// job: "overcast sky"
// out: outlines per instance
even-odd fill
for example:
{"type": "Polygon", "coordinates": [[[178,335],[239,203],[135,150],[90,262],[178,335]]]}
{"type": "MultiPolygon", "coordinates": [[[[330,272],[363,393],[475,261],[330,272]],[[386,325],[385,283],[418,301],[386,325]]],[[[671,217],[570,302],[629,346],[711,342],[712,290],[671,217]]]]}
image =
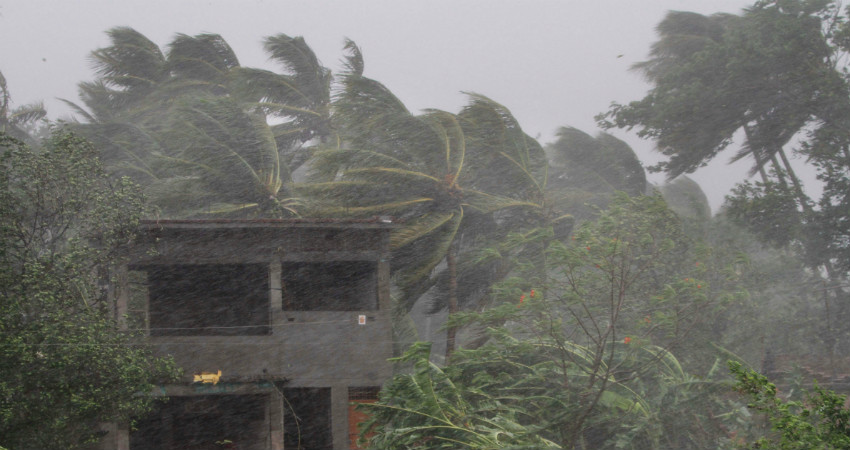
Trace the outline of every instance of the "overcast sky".
{"type": "MultiPolygon", "coordinates": [[[[570,125],[592,134],[598,132],[593,116],[606,110],[612,101],[623,102],[640,99],[649,87],[629,66],[645,59],[655,36],[655,27],[669,10],[683,10],[709,14],[717,12],[738,13],[753,2],[740,0],[453,0],[388,0],[384,1],[270,0],[0,0],[0,67],[17,106],[44,99],[52,120],[69,114],[56,97],[77,101],[76,83],[94,78],[87,57],[92,50],[109,44],[104,31],[115,26],[131,26],[164,48],[176,33],[193,34],[208,32],[221,34],[234,49],[243,66],[276,68],[268,62],[261,45],[262,38],[279,33],[304,37],[323,62],[333,69],[339,68],[343,38],[352,38],[363,50],[367,75],[386,84],[412,111],[431,107],[456,112],[465,102],[463,90],[483,94],[510,108],[526,132],[545,143],[552,141],[557,127],[570,125]]],[[[746,176],[748,162],[730,167],[725,164],[736,149],[731,147],[710,166],[692,175],[708,194],[714,211],[734,183],[746,176]]],[[[659,160],[652,143],[635,138],[634,133],[614,130],[613,134],[630,143],[647,166],[659,160]]]]}

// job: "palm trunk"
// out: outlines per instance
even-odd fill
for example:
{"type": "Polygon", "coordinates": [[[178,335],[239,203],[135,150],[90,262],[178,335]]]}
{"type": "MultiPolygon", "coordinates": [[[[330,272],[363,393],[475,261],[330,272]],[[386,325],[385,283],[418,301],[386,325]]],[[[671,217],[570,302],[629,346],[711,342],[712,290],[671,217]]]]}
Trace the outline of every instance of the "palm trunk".
{"type": "Polygon", "coordinates": [[[778,152],[786,172],[791,182],[794,189],[795,195],[804,211],[810,215],[813,211],[808,198],[803,192],[802,185],[799,179],[796,175],[783,149],[781,147],[778,152]]]}
{"type": "Polygon", "coordinates": [[[783,189],[787,189],[788,185],[786,178],[786,173],[783,169],[776,157],[774,152],[770,157],[771,164],[775,170],[778,181],[780,185],[783,189]]]}
{"type": "MultiPolygon", "coordinates": [[[[448,282],[448,305],[449,319],[454,314],[458,312],[457,285],[457,272],[456,249],[456,243],[452,241],[446,256],[449,275],[448,282]]],[[[452,326],[447,328],[446,348],[445,359],[447,364],[455,349],[456,339],[457,327],[452,326]]]]}
{"type": "MultiPolygon", "coordinates": [[[[769,180],[767,173],[764,168],[764,166],[766,163],[761,156],[758,148],[751,147],[753,157],[755,159],[757,168],[764,183],[767,184],[769,180]]],[[[743,126],[748,143],[751,143],[751,131],[748,125],[743,126]]]]}

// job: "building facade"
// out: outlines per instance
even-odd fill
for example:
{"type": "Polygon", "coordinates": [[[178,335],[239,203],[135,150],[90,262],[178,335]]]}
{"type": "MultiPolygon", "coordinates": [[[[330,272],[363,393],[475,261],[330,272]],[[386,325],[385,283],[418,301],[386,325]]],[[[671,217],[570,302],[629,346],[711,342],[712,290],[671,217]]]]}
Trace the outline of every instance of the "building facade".
{"type": "Polygon", "coordinates": [[[149,417],[138,420],[132,430],[125,423],[111,426],[102,448],[142,450],[155,449],[353,449],[357,423],[363,417],[351,407],[352,402],[373,401],[381,384],[391,376],[392,334],[389,276],[389,232],[393,225],[381,220],[349,221],[299,220],[174,220],[145,222],[129,263],[119,274],[114,290],[115,315],[127,328],[143,330],[157,355],[171,355],[184,372],[181,382],[161,386],[152,394],[170,397],[149,417]]]}

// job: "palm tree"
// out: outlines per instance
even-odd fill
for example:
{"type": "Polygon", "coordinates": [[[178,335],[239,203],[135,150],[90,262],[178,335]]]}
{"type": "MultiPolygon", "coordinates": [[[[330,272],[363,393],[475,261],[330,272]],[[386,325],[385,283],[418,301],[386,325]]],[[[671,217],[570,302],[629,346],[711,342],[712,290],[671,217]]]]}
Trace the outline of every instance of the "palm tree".
{"type": "MultiPolygon", "coordinates": [[[[81,123],[73,125],[77,131],[96,144],[101,151],[101,158],[111,173],[131,176],[134,180],[146,186],[168,177],[170,173],[161,171],[169,166],[157,164],[157,155],[169,155],[169,149],[156,134],[165,127],[165,118],[174,99],[182,94],[172,86],[177,84],[165,52],[141,33],[129,27],[118,27],[106,31],[111,41],[110,46],[94,50],[91,54],[92,65],[97,77],[94,81],[79,83],[79,95],[82,105],[64,100],[76,113],[81,123]],[[163,87],[170,84],[171,88],[163,87]]],[[[186,39],[178,37],[173,48],[176,60],[180,60],[186,39]]]]}
{"type": "Polygon", "coordinates": [[[185,215],[221,215],[241,217],[246,215],[283,216],[296,214],[296,200],[282,197],[283,187],[291,182],[290,172],[280,164],[277,146],[264,114],[254,111],[246,111],[239,103],[228,97],[186,97],[176,104],[169,119],[169,130],[164,134],[174,152],[174,156],[161,156],[162,160],[171,163],[177,175],[167,178],[156,185],[158,196],[167,213],[177,213],[185,215]]]}
{"type": "Polygon", "coordinates": [[[147,186],[154,199],[172,214],[270,214],[275,216],[295,214],[296,202],[288,196],[286,186],[291,181],[290,168],[296,168],[306,160],[303,144],[317,137],[322,140],[329,137],[330,72],[320,64],[302,38],[279,35],[267,39],[266,47],[273,58],[284,66],[285,74],[241,67],[235,53],[221,36],[213,34],[177,35],[164,52],[141,34],[129,28],[116,28],[108,32],[113,45],[91,53],[99,77],[95,82],[80,84],[81,97],[87,109],[71,104],[87,123],[80,125],[80,130],[104,149],[104,158],[114,173],[128,175],[147,186]],[[274,124],[269,123],[270,116],[278,122],[274,124]]]}
{"type": "MultiPolygon", "coordinates": [[[[479,267],[484,263],[497,267],[498,275],[493,279],[501,279],[515,271],[519,260],[532,262],[536,268],[531,276],[524,276],[523,288],[527,291],[535,289],[545,294],[545,288],[548,284],[546,267],[549,247],[553,242],[568,240],[577,222],[590,220],[611,202],[616,190],[621,190],[633,196],[643,194],[647,188],[645,172],[633,150],[624,142],[606,133],[601,133],[595,138],[573,127],[561,127],[558,132],[558,140],[545,146],[549,164],[531,164],[523,171],[533,192],[527,196],[536,207],[500,212],[500,222],[503,233],[488,243],[485,250],[473,254],[479,267]]],[[[473,346],[483,344],[488,336],[480,332],[472,342],[473,346]]],[[[521,144],[512,146],[521,150],[521,144]]]]}
{"type": "MultiPolygon", "coordinates": [[[[395,250],[394,263],[403,303],[410,308],[422,292],[434,284],[433,272],[442,261],[446,264],[447,302],[449,313],[458,312],[457,261],[463,235],[474,231],[464,227],[472,219],[511,207],[536,206],[521,197],[509,197],[501,192],[489,193],[477,188],[498,185],[480,179],[484,172],[472,164],[499,158],[498,150],[490,148],[490,154],[485,156],[480,139],[485,136],[472,109],[483,106],[489,100],[475,95],[468,111],[459,115],[437,110],[430,110],[415,116],[383,85],[362,75],[363,63],[359,50],[349,41],[346,73],[342,76],[342,88],[334,103],[334,116],[341,131],[343,147],[319,151],[313,163],[312,184],[305,189],[328,202],[319,210],[324,214],[362,216],[393,213],[407,223],[391,234],[391,248],[395,250]]],[[[453,351],[455,329],[449,329],[447,355],[453,351]]],[[[509,183],[511,179],[502,177],[502,181],[509,183]]]]}
{"type": "Polygon", "coordinates": [[[257,107],[279,122],[270,126],[279,149],[282,162],[295,172],[319,146],[303,146],[309,142],[325,145],[337,145],[339,140],[330,120],[332,75],[328,68],[324,67],[302,37],[291,37],[282,33],[265,39],[264,47],[271,59],[282,67],[283,73],[251,68],[239,68],[233,71],[233,90],[242,101],[255,102],[257,107]]]}
{"type": "Polygon", "coordinates": [[[46,116],[46,111],[41,103],[25,105],[12,109],[12,104],[11,95],[8,89],[5,77],[0,71],[0,133],[5,133],[20,140],[27,141],[31,139],[30,135],[26,127],[37,122],[46,116]]]}

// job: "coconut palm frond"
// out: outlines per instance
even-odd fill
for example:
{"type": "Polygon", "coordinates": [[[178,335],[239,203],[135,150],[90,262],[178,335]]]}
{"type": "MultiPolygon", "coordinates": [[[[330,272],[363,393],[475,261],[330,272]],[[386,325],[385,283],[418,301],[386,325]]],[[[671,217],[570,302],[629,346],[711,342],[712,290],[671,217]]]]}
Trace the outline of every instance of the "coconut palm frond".
{"type": "Polygon", "coordinates": [[[106,31],[113,45],[95,50],[90,54],[90,59],[95,72],[100,76],[102,81],[112,86],[116,86],[129,91],[152,88],[166,76],[164,68],[165,58],[159,47],[142,34],[129,27],[117,27],[106,31]]]}
{"type": "Polygon", "coordinates": [[[362,53],[360,49],[355,42],[347,38],[344,41],[344,45],[343,50],[345,55],[343,61],[344,73],[356,76],[362,76],[364,69],[364,61],[362,53]]]}
{"type": "Polygon", "coordinates": [[[455,180],[459,178],[463,168],[466,149],[466,141],[464,133],[460,123],[456,115],[440,110],[428,109],[423,117],[424,121],[430,125],[434,133],[443,144],[445,163],[445,173],[452,175],[455,180]]]}
{"type": "Polygon", "coordinates": [[[20,106],[11,111],[7,119],[8,119],[9,123],[20,126],[30,123],[33,123],[45,117],[47,113],[42,102],[20,106]]]}
{"type": "Polygon", "coordinates": [[[292,77],[299,89],[308,99],[329,99],[330,77],[330,70],[324,67],[302,37],[291,37],[284,34],[267,37],[264,43],[265,50],[270,54],[270,58],[281,65],[286,73],[292,77]]]}
{"type": "Polygon", "coordinates": [[[406,197],[395,193],[389,194],[385,186],[379,185],[366,181],[335,181],[337,182],[294,184],[293,190],[302,196],[316,199],[321,215],[330,215],[341,214],[346,216],[359,215],[392,214],[397,215],[433,202],[433,198],[423,197],[415,192],[411,192],[406,197]]]}
{"type": "Polygon", "coordinates": [[[431,187],[444,181],[425,173],[389,167],[367,167],[365,168],[356,168],[345,171],[344,177],[348,179],[367,179],[377,183],[383,183],[393,185],[398,188],[407,186],[407,189],[414,187],[412,184],[424,187],[431,187]]]}
{"type": "Polygon", "coordinates": [[[411,299],[406,295],[418,281],[430,275],[434,269],[445,257],[456,235],[463,218],[463,211],[461,210],[456,213],[438,229],[424,236],[413,244],[408,244],[408,250],[417,256],[406,261],[401,261],[401,267],[397,273],[398,283],[401,289],[403,301],[408,304],[411,299]]]}
{"type": "Polygon", "coordinates": [[[309,176],[311,180],[318,181],[335,179],[343,171],[354,168],[371,167],[383,167],[397,169],[403,169],[408,167],[409,163],[401,160],[394,156],[370,150],[352,149],[328,149],[316,151],[313,157],[313,162],[309,176]]]}
{"type": "Polygon", "coordinates": [[[167,67],[175,77],[186,79],[196,79],[209,81],[224,85],[226,81],[228,71],[240,65],[235,53],[227,42],[219,34],[201,34],[194,36],[178,33],[168,46],[167,61],[167,67]]]}
{"type": "Polygon", "coordinates": [[[67,106],[71,108],[72,111],[81,116],[87,122],[92,123],[96,121],[95,117],[83,108],[75,103],[65,99],[59,98],[58,100],[62,102],[67,106]]]}
{"type": "Polygon", "coordinates": [[[259,102],[265,102],[271,105],[285,105],[292,108],[299,107],[304,111],[309,111],[314,102],[298,85],[296,79],[290,75],[278,74],[271,71],[259,69],[241,67],[233,70],[231,76],[233,89],[239,97],[248,101],[259,102]]]}
{"type": "Polygon", "coordinates": [[[408,200],[388,203],[383,203],[365,206],[340,206],[316,205],[313,208],[313,212],[319,216],[342,217],[371,217],[377,215],[383,215],[387,214],[394,215],[400,214],[414,207],[433,201],[433,199],[427,198],[416,198],[408,200]]]}
{"type": "Polygon", "coordinates": [[[275,196],[283,183],[290,181],[290,175],[281,167],[275,141],[263,117],[245,113],[232,99],[219,98],[215,99],[199,99],[185,102],[176,111],[176,120],[171,132],[172,140],[182,148],[183,158],[216,169],[203,177],[218,190],[230,191],[239,186],[242,192],[275,196]]]}
{"type": "Polygon", "coordinates": [[[402,227],[391,232],[390,241],[390,248],[395,249],[403,247],[413,241],[431,233],[443,226],[457,214],[454,213],[427,213],[406,224],[402,227]]]}
{"type": "Polygon", "coordinates": [[[464,107],[459,116],[468,140],[467,157],[480,175],[474,177],[477,181],[473,187],[489,192],[515,196],[540,196],[546,187],[548,172],[548,161],[542,148],[538,142],[526,134],[508,109],[502,105],[480,94],[466,93],[471,101],[464,107]]]}
{"type": "Polygon", "coordinates": [[[532,202],[525,201],[497,195],[493,195],[478,191],[467,189],[464,192],[464,204],[469,206],[481,212],[487,213],[510,208],[530,208],[536,210],[540,210],[542,205],[532,202]]]}

